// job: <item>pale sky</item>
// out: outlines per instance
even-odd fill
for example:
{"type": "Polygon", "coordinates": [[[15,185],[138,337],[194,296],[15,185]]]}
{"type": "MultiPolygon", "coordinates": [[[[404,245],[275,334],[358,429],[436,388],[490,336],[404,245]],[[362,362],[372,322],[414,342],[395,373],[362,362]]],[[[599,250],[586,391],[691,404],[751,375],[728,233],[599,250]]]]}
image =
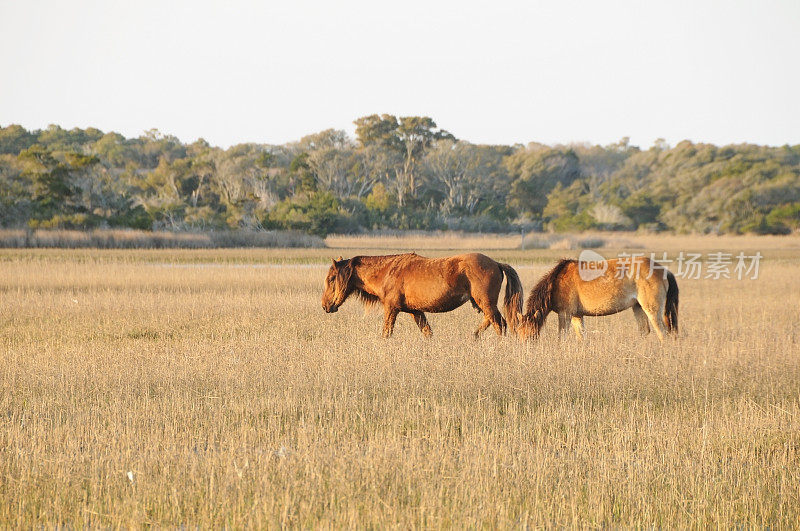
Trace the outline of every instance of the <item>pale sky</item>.
{"type": "Polygon", "coordinates": [[[633,144],[648,147],[660,136],[673,145],[682,139],[716,143],[800,144],[800,1],[548,1],[333,1],[93,1],[0,0],[0,126],[16,122],[32,130],[54,123],[67,128],[92,126],[134,137],[153,127],[189,142],[201,137],[222,148],[239,142],[284,143],[327,128],[354,130],[352,120],[368,114],[427,115],[459,138],[478,143],[611,143],[629,135],[633,144]]]}

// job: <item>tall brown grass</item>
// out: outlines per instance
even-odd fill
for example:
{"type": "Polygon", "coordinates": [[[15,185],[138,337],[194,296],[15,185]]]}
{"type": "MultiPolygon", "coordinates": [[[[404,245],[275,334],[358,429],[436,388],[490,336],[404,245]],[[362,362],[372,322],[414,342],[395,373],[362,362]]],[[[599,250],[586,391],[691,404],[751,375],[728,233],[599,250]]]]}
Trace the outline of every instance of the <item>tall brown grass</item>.
{"type": "MultiPolygon", "coordinates": [[[[800,327],[797,322],[800,253],[763,262],[759,281],[705,280],[681,282],[681,337],[660,347],[654,336],[640,338],[631,312],[588,321],[587,341],[557,340],[552,321],[539,341],[526,345],[490,334],[474,342],[469,335],[480,318],[467,306],[451,313],[430,316],[435,337],[424,341],[411,319],[400,317],[394,338],[379,340],[380,318],[349,300],[336,315],[323,314],[319,301],[327,251],[295,251],[274,254],[242,253],[242,262],[230,263],[231,252],[0,251],[0,527],[228,526],[359,527],[792,527],[800,517],[800,327]],[[287,262],[295,252],[311,265],[267,268],[251,257],[287,262]],[[192,256],[225,256],[212,268],[192,256]]],[[[540,262],[538,251],[526,251],[514,264],[535,263],[518,269],[527,290],[550,264],[540,262]]]]}
{"type": "Polygon", "coordinates": [[[299,232],[289,231],[248,231],[192,232],[155,232],[135,230],[113,230],[109,229],[85,231],[73,230],[46,230],[6,229],[0,231],[0,248],[86,248],[109,249],[150,249],[173,248],[201,249],[208,248],[253,247],[278,247],[283,248],[306,247],[324,247],[324,241],[318,237],[299,232]]]}
{"type": "Polygon", "coordinates": [[[522,237],[520,234],[496,234],[468,233],[456,231],[378,231],[374,233],[350,235],[329,235],[325,240],[327,246],[331,248],[354,249],[378,249],[394,251],[434,250],[472,249],[493,250],[519,248],[522,237]]]}
{"type": "Polygon", "coordinates": [[[591,231],[575,234],[548,233],[502,234],[465,233],[448,231],[412,232],[381,232],[373,234],[351,235],[330,235],[325,240],[328,247],[334,248],[382,250],[476,250],[491,251],[547,249],[561,251],[589,248],[626,249],[644,249],[648,251],[697,250],[702,251],[726,249],[745,250],[757,249],[762,250],[789,249],[800,250],[800,234],[780,236],[732,235],[682,235],[640,232],[611,232],[591,231]]]}

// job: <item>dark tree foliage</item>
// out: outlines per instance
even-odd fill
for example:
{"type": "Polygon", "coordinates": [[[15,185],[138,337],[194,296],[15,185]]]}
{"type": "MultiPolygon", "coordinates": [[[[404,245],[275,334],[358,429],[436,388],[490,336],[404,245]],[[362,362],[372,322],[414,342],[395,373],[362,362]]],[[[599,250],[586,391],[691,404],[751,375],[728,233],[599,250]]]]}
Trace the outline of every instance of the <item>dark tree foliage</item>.
{"type": "Polygon", "coordinates": [[[660,139],[646,151],[630,145],[627,138],[608,146],[576,144],[565,146],[528,145],[502,146],[477,145],[457,139],[426,116],[400,117],[376,114],[357,119],[355,140],[342,131],[326,130],[285,145],[241,144],[223,151],[201,139],[189,144],[153,129],[134,139],[92,128],[66,130],[56,125],[31,132],[16,124],[0,128],[0,227],[123,227],[180,230],[287,228],[320,234],[387,228],[504,231],[534,228],[567,231],[591,229],[645,229],[684,232],[784,233],[800,229],[800,146],[716,145],[682,142],[672,148],[660,139]]]}

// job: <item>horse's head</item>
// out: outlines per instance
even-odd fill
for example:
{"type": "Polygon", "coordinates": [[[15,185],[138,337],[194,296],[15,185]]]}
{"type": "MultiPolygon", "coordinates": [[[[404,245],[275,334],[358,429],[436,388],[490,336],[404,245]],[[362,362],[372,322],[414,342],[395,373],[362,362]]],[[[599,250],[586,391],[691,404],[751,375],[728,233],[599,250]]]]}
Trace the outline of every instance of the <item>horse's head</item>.
{"type": "Polygon", "coordinates": [[[518,337],[523,340],[534,339],[538,337],[544,322],[545,314],[541,310],[537,310],[531,315],[523,315],[517,328],[518,337]]]}
{"type": "Polygon", "coordinates": [[[338,260],[332,260],[332,264],[325,279],[323,295],[322,296],[322,306],[326,313],[332,313],[337,311],[347,298],[351,291],[350,285],[350,281],[353,271],[351,260],[344,260],[340,256],[338,260]]]}
{"type": "Polygon", "coordinates": [[[566,267],[576,261],[562,258],[532,289],[527,301],[525,313],[518,328],[518,335],[523,341],[530,338],[534,339],[538,337],[548,315],[554,308],[561,276],[566,267]]]}

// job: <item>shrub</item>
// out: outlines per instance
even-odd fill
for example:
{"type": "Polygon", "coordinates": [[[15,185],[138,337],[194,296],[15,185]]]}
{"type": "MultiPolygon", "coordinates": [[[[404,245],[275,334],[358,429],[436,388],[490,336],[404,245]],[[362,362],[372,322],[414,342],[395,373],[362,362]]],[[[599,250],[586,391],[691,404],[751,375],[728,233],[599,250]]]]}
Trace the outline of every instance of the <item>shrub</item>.
{"type": "Polygon", "coordinates": [[[280,201],[268,215],[268,224],[274,227],[303,231],[322,237],[334,232],[343,232],[347,230],[348,226],[346,214],[341,210],[339,202],[331,192],[309,192],[280,201]]]}
{"type": "Polygon", "coordinates": [[[797,230],[800,226],[800,203],[793,203],[774,208],[766,216],[765,221],[768,226],[775,227],[782,227],[789,229],[797,230]]]}

